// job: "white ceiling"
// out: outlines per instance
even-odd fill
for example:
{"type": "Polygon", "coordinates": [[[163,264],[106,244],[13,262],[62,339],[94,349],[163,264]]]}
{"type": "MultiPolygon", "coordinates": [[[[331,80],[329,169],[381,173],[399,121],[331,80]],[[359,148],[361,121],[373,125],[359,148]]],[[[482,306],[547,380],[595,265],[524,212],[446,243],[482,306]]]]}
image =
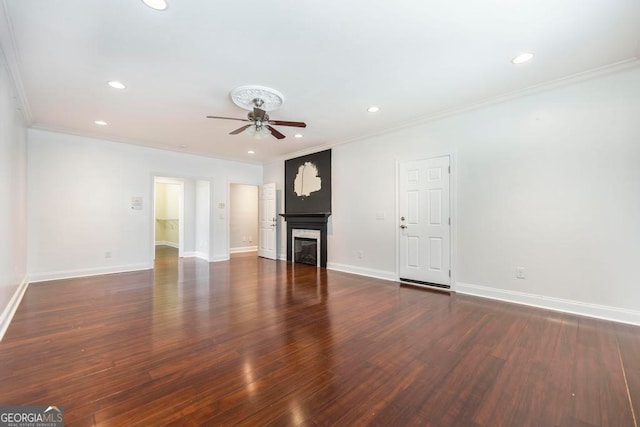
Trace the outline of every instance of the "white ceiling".
{"type": "Polygon", "coordinates": [[[288,0],[254,1],[169,0],[169,9],[158,13],[137,0],[3,0],[13,33],[16,56],[33,126],[209,156],[261,162],[321,145],[334,144],[373,134],[515,91],[638,56],[640,33],[640,0],[428,0],[394,1],[385,0],[313,1],[288,0]],[[274,138],[257,140],[246,134],[228,136],[241,122],[206,119],[206,114],[244,118],[247,112],[235,106],[228,96],[231,89],[248,83],[277,88],[286,98],[282,108],[271,113],[271,119],[307,122],[301,139],[292,138],[298,128],[278,127],[288,138],[279,141],[274,138]],[[522,51],[536,52],[533,62],[516,66],[509,60],[522,51]],[[107,86],[109,80],[119,80],[128,86],[120,92],[107,86]],[[365,110],[372,105],[380,106],[380,112],[372,115],[365,110]],[[104,120],[110,125],[99,128],[93,121],[104,120]]]}

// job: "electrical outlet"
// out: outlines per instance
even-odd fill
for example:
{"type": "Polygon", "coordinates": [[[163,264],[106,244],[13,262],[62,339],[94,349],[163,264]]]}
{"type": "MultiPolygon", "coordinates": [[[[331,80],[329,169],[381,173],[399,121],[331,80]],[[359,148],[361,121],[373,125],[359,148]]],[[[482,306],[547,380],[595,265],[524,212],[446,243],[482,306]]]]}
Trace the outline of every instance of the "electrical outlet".
{"type": "Polygon", "coordinates": [[[516,267],[516,278],[521,279],[525,279],[525,269],[522,267],[516,267]]]}
{"type": "Polygon", "coordinates": [[[108,259],[112,257],[112,255],[111,251],[106,251],[104,255],[106,259],[107,258],[108,259]]]}
{"type": "Polygon", "coordinates": [[[248,242],[251,243],[252,243],[252,236],[249,236],[248,238],[248,242]]]}
{"type": "Polygon", "coordinates": [[[363,251],[359,250],[358,252],[357,250],[357,255],[358,259],[363,259],[364,257],[363,251]]]}

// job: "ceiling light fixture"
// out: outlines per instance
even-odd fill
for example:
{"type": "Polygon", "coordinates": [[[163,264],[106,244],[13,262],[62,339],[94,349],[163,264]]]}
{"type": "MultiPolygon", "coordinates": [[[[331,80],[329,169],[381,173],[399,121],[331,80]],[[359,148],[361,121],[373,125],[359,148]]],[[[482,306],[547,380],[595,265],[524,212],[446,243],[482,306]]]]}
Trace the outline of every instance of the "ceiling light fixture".
{"type": "Polygon", "coordinates": [[[166,10],[168,8],[168,4],[166,0],[142,0],[147,6],[155,10],[162,11],[166,10]]]}
{"type": "Polygon", "coordinates": [[[530,61],[534,56],[534,54],[529,52],[525,52],[518,55],[510,61],[514,64],[521,64],[530,61]]]}
{"type": "Polygon", "coordinates": [[[250,154],[254,154],[256,153],[252,150],[250,150],[246,153],[250,154]]]}
{"type": "Polygon", "coordinates": [[[375,113],[379,111],[379,107],[375,106],[372,106],[367,109],[367,111],[370,113],[375,113]]]}
{"type": "Polygon", "coordinates": [[[115,89],[119,89],[121,90],[126,88],[126,86],[122,83],[118,81],[109,81],[108,84],[111,87],[115,89]]]}
{"type": "Polygon", "coordinates": [[[299,134],[295,134],[294,137],[297,138],[302,138],[303,136],[304,135],[297,133],[299,134]]]}
{"type": "Polygon", "coordinates": [[[250,136],[252,136],[257,139],[261,139],[264,138],[269,137],[272,135],[270,131],[265,126],[261,125],[254,124],[254,125],[249,126],[246,131],[250,136]]]}
{"type": "Polygon", "coordinates": [[[97,125],[104,126],[108,125],[107,124],[107,122],[101,120],[97,120],[93,122],[97,125]]]}

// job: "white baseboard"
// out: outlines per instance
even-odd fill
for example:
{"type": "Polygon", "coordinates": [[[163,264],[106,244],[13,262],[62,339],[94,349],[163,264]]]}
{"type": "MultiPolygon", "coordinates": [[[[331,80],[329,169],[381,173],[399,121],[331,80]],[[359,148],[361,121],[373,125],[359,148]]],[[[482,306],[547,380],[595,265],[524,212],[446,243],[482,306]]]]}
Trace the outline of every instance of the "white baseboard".
{"type": "Polygon", "coordinates": [[[179,247],[178,243],[175,243],[167,241],[155,241],[155,245],[157,246],[161,246],[162,245],[172,247],[178,249],[179,247]]]}
{"type": "Polygon", "coordinates": [[[53,272],[30,274],[29,277],[29,282],[33,283],[45,281],[65,279],[90,276],[128,272],[153,269],[153,263],[140,263],[136,264],[122,265],[84,269],[72,270],[53,272]]]}
{"type": "Polygon", "coordinates": [[[203,252],[194,251],[190,251],[188,252],[184,252],[183,254],[183,258],[199,258],[205,260],[209,263],[209,259],[208,254],[207,254],[203,252]]]}
{"type": "Polygon", "coordinates": [[[287,257],[286,253],[282,254],[279,254],[278,256],[278,260],[287,261],[287,257]]]}
{"type": "Polygon", "coordinates": [[[230,253],[239,253],[254,252],[258,250],[258,246],[244,246],[246,247],[242,247],[230,248],[230,253]]]}
{"type": "Polygon", "coordinates": [[[19,284],[12,297],[0,316],[0,341],[2,340],[17,309],[27,288],[29,283],[26,275],[20,284],[19,284]]]}
{"type": "Polygon", "coordinates": [[[230,256],[228,255],[217,255],[216,257],[215,255],[211,261],[212,262],[230,261],[230,256]]]}
{"type": "Polygon", "coordinates": [[[329,262],[327,264],[327,269],[339,271],[369,277],[385,280],[392,281],[397,281],[396,273],[392,272],[381,270],[372,269],[349,265],[329,262]]]}
{"type": "Polygon", "coordinates": [[[597,318],[635,325],[640,325],[640,312],[608,306],[594,304],[539,295],[531,294],[457,282],[454,290],[460,293],[525,305],[597,318]]]}

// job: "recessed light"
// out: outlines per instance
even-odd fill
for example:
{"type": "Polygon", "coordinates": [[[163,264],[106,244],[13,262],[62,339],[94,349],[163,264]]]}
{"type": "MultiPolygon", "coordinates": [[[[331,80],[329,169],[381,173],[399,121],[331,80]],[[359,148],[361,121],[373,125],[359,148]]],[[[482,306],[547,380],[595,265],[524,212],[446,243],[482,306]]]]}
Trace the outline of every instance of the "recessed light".
{"type": "Polygon", "coordinates": [[[111,87],[117,89],[125,89],[126,87],[124,84],[118,81],[109,81],[108,84],[111,87]]]}
{"type": "Polygon", "coordinates": [[[304,135],[297,133],[299,134],[295,134],[294,137],[297,138],[302,138],[303,136],[304,135]]]}
{"type": "Polygon", "coordinates": [[[107,125],[107,122],[101,120],[97,120],[94,122],[96,125],[105,126],[107,125]]]}
{"type": "Polygon", "coordinates": [[[379,111],[379,107],[375,106],[372,106],[367,109],[367,111],[370,113],[375,113],[379,111]]]}
{"type": "Polygon", "coordinates": [[[254,154],[256,153],[252,150],[250,150],[246,153],[250,154],[254,154]]]}
{"type": "Polygon", "coordinates": [[[146,5],[155,10],[162,11],[167,9],[168,8],[168,4],[166,0],[142,0],[146,5]]]}
{"type": "Polygon", "coordinates": [[[179,147],[183,149],[188,147],[186,146],[188,145],[183,144],[182,143],[179,147]]]}
{"type": "Polygon", "coordinates": [[[534,56],[534,54],[529,52],[525,52],[520,54],[513,58],[511,62],[514,64],[521,64],[530,61],[534,56]]]}

